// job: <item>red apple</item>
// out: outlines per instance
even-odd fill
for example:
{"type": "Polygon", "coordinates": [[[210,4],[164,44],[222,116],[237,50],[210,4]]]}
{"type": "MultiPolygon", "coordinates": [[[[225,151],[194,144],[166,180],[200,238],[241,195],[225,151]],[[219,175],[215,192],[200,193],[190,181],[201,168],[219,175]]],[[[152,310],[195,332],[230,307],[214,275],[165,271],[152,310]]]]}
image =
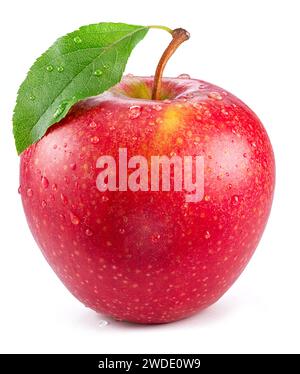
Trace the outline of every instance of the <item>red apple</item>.
{"type": "Polygon", "coordinates": [[[251,257],[261,237],[271,209],[275,169],[273,151],[266,132],[256,115],[238,99],[223,89],[202,81],[182,76],[175,79],[171,78],[162,80],[161,96],[164,100],[151,100],[153,78],[125,77],[121,83],[107,93],[79,102],[62,121],[50,129],[40,141],[25,151],[21,157],[21,195],[27,219],[34,237],[51,267],[73,295],[90,308],[118,319],[142,323],[163,323],[177,320],[193,314],[217,301],[239,276],[251,257]],[[99,192],[96,181],[100,171],[95,164],[101,155],[111,155],[118,161],[119,148],[127,148],[128,156],[142,155],[148,158],[153,155],[204,156],[204,198],[197,202],[186,202],[186,191],[113,191],[99,192]]]}

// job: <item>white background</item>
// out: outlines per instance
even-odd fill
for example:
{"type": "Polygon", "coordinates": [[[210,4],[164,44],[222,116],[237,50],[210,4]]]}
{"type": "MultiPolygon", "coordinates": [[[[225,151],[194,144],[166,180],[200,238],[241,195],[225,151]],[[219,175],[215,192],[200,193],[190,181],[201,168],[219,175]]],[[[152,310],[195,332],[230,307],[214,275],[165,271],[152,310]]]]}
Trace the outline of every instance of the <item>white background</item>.
{"type": "MultiPolygon", "coordinates": [[[[270,1],[209,0],[135,1],[64,1],[60,0],[42,1],[10,1],[1,1],[0,10],[1,75],[0,96],[0,163],[1,167],[0,188],[0,352],[87,353],[157,353],[295,352],[300,353],[300,238],[300,167],[299,158],[300,121],[299,117],[300,99],[300,6],[298,0],[270,1]],[[254,257],[238,281],[218,303],[194,317],[177,323],[158,326],[142,326],[110,321],[106,327],[100,327],[101,317],[79,303],[61,284],[43,258],[28,229],[17,192],[18,184],[18,159],[14,147],[11,118],[17,90],[31,64],[56,38],[83,25],[102,21],[110,21],[140,24],[163,24],[172,28],[183,27],[190,31],[191,39],[181,47],[166,67],[166,75],[173,76],[183,73],[214,83],[232,92],[248,104],[263,121],[273,144],[277,166],[277,182],[273,209],[266,231],[254,257]]],[[[154,30],[137,46],[130,59],[126,71],[139,75],[152,75],[158,59],[170,39],[166,32],[154,30]]]]}

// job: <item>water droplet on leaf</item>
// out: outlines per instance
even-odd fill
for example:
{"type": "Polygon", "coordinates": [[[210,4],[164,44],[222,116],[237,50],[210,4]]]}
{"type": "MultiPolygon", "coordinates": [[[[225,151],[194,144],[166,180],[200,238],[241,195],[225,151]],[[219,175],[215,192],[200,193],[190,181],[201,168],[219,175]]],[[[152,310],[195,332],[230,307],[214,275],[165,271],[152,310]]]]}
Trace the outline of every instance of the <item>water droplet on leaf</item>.
{"type": "Polygon", "coordinates": [[[46,68],[46,69],[48,72],[52,72],[53,70],[53,66],[52,65],[48,65],[46,68]]]}
{"type": "Polygon", "coordinates": [[[82,40],[79,36],[75,36],[77,37],[74,37],[73,41],[77,44],[79,44],[83,41],[82,40]]]}
{"type": "Polygon", "coordinates": [[[29,96],[29,98],[32,102],[33,101],[37,98],[32,94],[29,96]]]}
{"type": "Polygon", "coordinates": [[[57,69],[58,72],[63,72],[64,71],[64,67],[62,66],[58,66],[57,69]]]}
{"type": "Polygon", "coordinates": [[[102,75],[103,73],[100,69],[96,69],[98,70],[95,70],[93,74],[98,77],[102,75]]]}
{"type": "Polygon", "coordinates": [[[66,110],[67,108],[70,104],[71,103],[67,100],[64,100],[57,108],[53,115],[54,118],[56,118],[63,114],[66,110]]]}

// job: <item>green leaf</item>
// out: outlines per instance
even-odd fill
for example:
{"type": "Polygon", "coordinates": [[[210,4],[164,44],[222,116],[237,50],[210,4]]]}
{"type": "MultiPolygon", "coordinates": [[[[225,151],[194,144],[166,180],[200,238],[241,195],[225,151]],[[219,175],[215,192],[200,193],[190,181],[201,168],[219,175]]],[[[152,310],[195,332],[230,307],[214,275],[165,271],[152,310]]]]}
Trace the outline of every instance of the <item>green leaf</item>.
{"type": "Polygon", "coordinates": [[[82,99],[100,94],[116,84],[121,80],[128,58],[136,44],[144,38],[150,27],[131,25],[119,23],[99,23],[81,27],[81,28],[58,39],[32,66],[26,78],[20,87],[13,117],[13,129],[16,147],[19,154],[42,137],[50,126],[61,120],[75,103],[82,99]]]}

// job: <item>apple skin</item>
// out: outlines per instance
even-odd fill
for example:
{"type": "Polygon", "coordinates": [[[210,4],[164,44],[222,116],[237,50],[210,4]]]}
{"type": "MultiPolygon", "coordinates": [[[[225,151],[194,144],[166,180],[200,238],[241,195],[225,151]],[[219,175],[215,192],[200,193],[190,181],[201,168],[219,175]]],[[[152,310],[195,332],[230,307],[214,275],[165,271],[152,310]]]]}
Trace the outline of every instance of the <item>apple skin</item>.
{"type": "Polygon", "coordinates": [[[275,177],[274,154],[266,132],[256,115],[236,97],[220,88],[202,81],[183,76],[163,79],[163,95],[167,100],[153,101],[149,99],[153,78],[127,76],[119,85],[104,94],[78,103],[60,123],[53,126],[41,140],[21,154],[20,174],[21,196],[29,227],[44,256],[57,275],[74,296],[88,307],[119,320],[150,324],[171,322],[193,314],[217,301],[241,274],[254,252],[262,235],[271,209],[275,177]],[[118,147],[128,147],[128,157],[135,155],[204,155],[205,175],[205,195],[202,201],[195,203],[185,203],[185,192],[118,192],[100,192],[96,187],[97,174],[96,161],[101,155],[111,155],[118,159],[118,147]]]}

